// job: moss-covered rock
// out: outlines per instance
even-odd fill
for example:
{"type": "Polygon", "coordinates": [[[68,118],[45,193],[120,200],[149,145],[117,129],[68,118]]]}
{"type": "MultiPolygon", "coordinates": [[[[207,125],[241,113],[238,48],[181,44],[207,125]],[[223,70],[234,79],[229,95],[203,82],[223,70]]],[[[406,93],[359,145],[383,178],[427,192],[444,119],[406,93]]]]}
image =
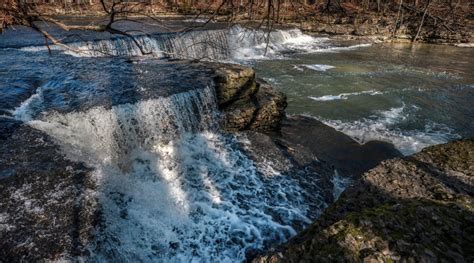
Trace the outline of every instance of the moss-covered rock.
{"type": "Polygon", "coordinates": [[[327,209],[318,221],[286,244],[263,256],[256,258],[253,262],[438,262],[472,262],[474,258],[474,221],[473,196],[474,182],[472,177],[474,160],[474,140],[464,140],[428,148],[414,156],[385,161],[375,168],[369,171],[345,192],[337,202],[327,209]]]}

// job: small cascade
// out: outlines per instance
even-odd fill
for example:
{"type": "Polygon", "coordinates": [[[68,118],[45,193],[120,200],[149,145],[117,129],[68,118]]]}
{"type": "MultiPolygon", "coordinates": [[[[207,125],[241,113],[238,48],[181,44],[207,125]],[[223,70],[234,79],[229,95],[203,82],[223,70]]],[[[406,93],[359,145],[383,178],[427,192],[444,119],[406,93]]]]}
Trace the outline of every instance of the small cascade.
{"type": "Polygon", "coordinates": [[[157,34],[146,36],[122,37],[104,40],[100,40],[83,42],[75,42],[70,44],[73,50],[66,51],[66,53],[75,56],[99,57],[102,56],[140,56],[147,55],[160,58],[165,57],[171,58],[194,59],[223,60],[229,57],[229,50],[226,30],[207,30],[205,31],[191,31],[184,33],[175,33],[157,34]]]}

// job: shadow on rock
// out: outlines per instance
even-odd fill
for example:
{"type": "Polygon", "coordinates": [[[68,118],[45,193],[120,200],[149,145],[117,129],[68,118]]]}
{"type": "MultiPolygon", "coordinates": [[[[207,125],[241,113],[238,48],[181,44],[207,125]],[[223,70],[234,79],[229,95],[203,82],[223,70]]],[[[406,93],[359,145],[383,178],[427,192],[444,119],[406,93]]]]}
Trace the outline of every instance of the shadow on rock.
{"type": "Polygon", "coordinates": [[[385,161],[365,174],[342,194],[339,200],[329,208],[324,213],[314,224],[284,245],[257,258],[253,262],[383,262],[392,261],[415,262],[471,262],[474,258],[473,238],[474,234],[474,218],[472,190],[473,186],[474,140],[464,140],[428,148],[410,158],[399,158],[385,161]]]}

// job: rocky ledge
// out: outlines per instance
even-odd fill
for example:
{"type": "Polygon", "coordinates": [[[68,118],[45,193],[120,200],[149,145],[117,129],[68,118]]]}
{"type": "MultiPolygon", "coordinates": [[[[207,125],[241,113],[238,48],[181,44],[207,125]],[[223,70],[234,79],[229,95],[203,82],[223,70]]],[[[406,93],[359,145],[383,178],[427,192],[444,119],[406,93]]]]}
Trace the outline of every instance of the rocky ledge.
{"type": "Polygon", "coordinates": [[[76,163],[65,159],[51,137],[26,125],[8,118],[0,118],[0,262],[38,262],[45,259],[54,260],[61,259],[65,254],[72,255],[83,255],[85,247],[91,235],[91,231],[98,221],[97,204],[93,194],[95,186],[91,176],[91,169],[80,163],[76,163]]]}
{"type": "Polygon", "coordinates": [[[474,208],[473,204],[474,186],[474,140],[463,140],[428,148],[410,157],[400,158],[385,161],[373,169],[367,172],[341,195],[340,199],[327,209],[315,223],[284,245],[266,254],[257,258],[252,262],[472,262],[474,258],[474,208]]]}

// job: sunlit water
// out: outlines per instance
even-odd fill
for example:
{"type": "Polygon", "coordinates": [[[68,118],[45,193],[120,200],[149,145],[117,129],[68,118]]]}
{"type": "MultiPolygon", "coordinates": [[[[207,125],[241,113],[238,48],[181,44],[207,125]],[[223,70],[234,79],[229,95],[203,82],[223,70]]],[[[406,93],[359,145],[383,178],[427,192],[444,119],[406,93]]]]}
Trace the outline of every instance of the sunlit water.
{"type": "Polygon", "coordinates": [[[287,112],[291,114],[304,114],[312,116],[345,133],[362,143],[373,139],[391,142],[405,154],[411,154],[431,145],[442,143],[458,138],[474,136],[474,108],[472,104],[474,100],[474,51],[471,49],[420,44],[413,46],[406,44],[375,44],[367,47],[329,52],[318,52],[292,55],[283,60],[263,60],[256,63],[257,74],[273,83],[275,87],[287,94],[289,104],[287,112]]]}

